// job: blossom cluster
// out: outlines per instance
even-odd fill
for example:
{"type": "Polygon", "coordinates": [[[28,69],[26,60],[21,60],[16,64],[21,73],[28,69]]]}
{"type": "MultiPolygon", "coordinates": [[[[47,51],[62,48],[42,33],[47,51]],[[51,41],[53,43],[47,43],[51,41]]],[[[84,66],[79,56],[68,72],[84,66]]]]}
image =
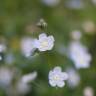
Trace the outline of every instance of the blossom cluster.
{"type": "MultiPolygon", "coordinates": [[[[36,50],[37,49],[39,49],[37,50],[41,52],[45,51],[52,50],[52,49],[54,46],[54,42],[55,40],[53,36],[52,35],[48,36],[44,33],[42,33],[40,34],[38,39],[26,38],[24,38],[21,42],[22,53],[26,55],[24,56],[30,56],[32,52],[36,50]]],[[[68,74],[66,72],[62,72],[61,69],[61,67],[57,67],[59,66],[56,67],[52,70],[50,71],[48,76],[49,78],[49,84],[54,87],[63,87],[65,85],[64,80],[67,80],[68,78],[68,74]]]]}
{"type": "Polygon", "coordinates": [[[40,37],[37,39],[28,38],[27,36],[27,38],[23,38],[21,42],[21,46],[22,52],[26,57],[30,56],[37,48],[39,52],[40,51],[44,51],[51,50],[52,49],[54,45],[54,41],[55,41],[53,36],[48,36],[44,33],[42,33],[38,36],[40,37]]]}
{"type": "MultiPolygon", "coordinates": [[[[72,31],[72,38],[73,40],[68,47],[67,51],[68,51],[67,57],[68,55],[71,60],[72,60],[74,64],[77,69],[82,68],[87,68],[91,65],[90,64],[92,58],[89,52],[88,53],[88,48],[82,44],[79,40],[81,39],[82,35],[80,31],[78,30],[74,30],[76,31],[72,31]]],[[[53,49],[55,40],[53,36],[51,35],[49,35],[48,37],[46,33],[42,33],[40,34],[39,34],[38,38],[34,38],[24,37],[21,41],[21,49],[22,53],[25,57],[34,56],[34,53],[38,51],[41,52],[49,51],[53,49]]],[[[75,69],[71,69],[65,71],[67,72],[63,72],[61,67],[60,66],[56,66],[51,70],[49,71],[48,78],[48,82],[50,86],[55,87],[61,88],[65,86],[65,82],[67,79],[67,83],[69,87],[74,88],[78,86],[80,82],[81,79],[79,74],[77,73],[75,69]]],[[[18,79],[15,88],[17,93],[18,92],[20,94],[26,94],[30,89],[29,82],[33,81],[37,76],[37,72],[33,72],[22,76],[18,79]]],[[[0,85],[2,85],[2,83],[5,87],[11,85],[14,75],[14,73],[7,68],[3,68],[3,66],[0,70],[0,85]]],[[[13,58],[12,54],[10,55],[9,53],[9,57],[7,56],[5,60],[5,61],[9,61],[6,63],[14,62],[11,59],[13,58]]],[[[67,53],[66,50],[65,46],[60,46],[63,48],[60,48],[59,53],[63,54],[63,53],[67,53]],[[63,52],[62,51],[63,49],[63,52]]],[[[5,45],[0,45],[0,52],[7,50],[5,45]]],[[[87,93],[85,90],[85,94],[87,93]]],[[[86,94],[85,96],[87,96],[86,94]]]]}

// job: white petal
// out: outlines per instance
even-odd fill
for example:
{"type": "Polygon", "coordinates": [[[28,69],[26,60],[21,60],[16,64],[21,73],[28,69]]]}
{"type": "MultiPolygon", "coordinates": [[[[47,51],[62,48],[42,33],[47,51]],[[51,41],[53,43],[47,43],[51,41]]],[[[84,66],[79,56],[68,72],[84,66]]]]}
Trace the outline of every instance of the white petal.
{"type": "Polygon", "coordinates": [[[37,76],[37,72],[33,72],[28,74],[27,74],[23,76],[22,75],[22,79],[21,77],[22,82],[26,83],[30,83],[29,82],[34,80],[37,76]]]}
{"type": "Polygon", "coordinates": [[[46,48],[43,48],[39,47],[38,50],[41,51],[46,51],[46,48]]]}
{"type": "Polygon", "coordinates": [[[52,79],[54,75],[54,73],[55,72],[51,71],[49,73],[49,77],[48,75],[49,79],[52,79]]]}
{"type": "Polygon", "coordinates": [[[54,72],[61,72],[61,67],[58,66],[54,68],[54,72]]]}
{"type": "Polygon", "coordinates": [[[56,82],[52,80],[49,80],[49,84],[53,87],[57,86],[56,85],[56,82]]]}
{"type": "Polygon", "coordinates": [[[57,86],[62,88],[63,86],[64,88],[65,82],[61,81],[60,81],[57,83],[57,86]]]}
{"type": "Polygon", "coordinates": [[[48,50],[51,50],[52,49],[54,45],[54,41],[50,41],[48,38],[48,50]]]}
{"type": "Polygon", "coordinates": [[[37,48],[40,46],[39,41],[40,40],[35,39],[34,42],[34,46],[37,48]]]}
{"type": "Polygon", "coordinates": [[[68,74],[64,72],[61,73],[62,80],[67,80],[68,78],[68,74]]]}
{"type": "Polygon", "coordinates": [[[47,50],[53,50],[51,49],[55,46],[54,45],[52,42],[50,45],[49,43],[47,50]]]}
{"type": "Polygon", "coordinates": [[[89,54],[88,53],[86,57],[89,62],[92,60],[92,56],[89,54]]]}
{"type": "Polygon", "coordinates": [[[48,36],[48,40],[50,40],[50,42],[54,42],[55,41],[53,36],[48,36]]]}
{"type": "Polygon", "coordinates": [[[45,33],[41,33],[39,36],[39,39],[47,37],[45,33]]]}

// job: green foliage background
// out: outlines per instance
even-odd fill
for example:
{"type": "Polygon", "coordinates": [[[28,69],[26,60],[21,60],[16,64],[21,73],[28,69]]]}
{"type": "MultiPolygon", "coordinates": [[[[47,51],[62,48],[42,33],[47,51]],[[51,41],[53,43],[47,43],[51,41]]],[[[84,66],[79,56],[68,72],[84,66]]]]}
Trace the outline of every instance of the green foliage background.
{"type": "MultiPolygon", "coordinates": [[[[8,66],[14,66],[22,70],[22,74],[29,73],[36,70],[38,72],[38,76],[36,80],[31,84],[32,86],[32,91],[25,96],[83,96],[83,90],[86,86],[90,86],[94,89],[96,94],[96,45],[96,34],[92,35],[85,34],[82,28],[82,22],[86,21],[87,20],[91,20],[95,22],[96,24],[96,6],[92,5],[91,0],[84,0],[85,4],[85,8],[81,9],[82,10],[70,9],[66,8],[64,5],[65,0],[61,0],[61,3],[57,6],[52,8],[42,4],[39,0],[0,0],[0,39],[5,38],[7,42],[8,48],[7,53],[6,51],[5,55],[10,52],[13,52],[16,59],[12,65],[8,65],[8,66]],[[83,35],[81,42],[85,44],[89,49],[90,53],[92,54],[92,58],[91,67],[87,69],[81,69],[77,71],[80,73],[81,78],[81,82],[79,86],[77,88],[73,89],[68,88],[67,83],[64,88],[56,89],[57,88],[52,88],[48,83],[48,73],[50,69],[58,65],[58,66],[62,66],[63,70],[67,68],[67,67],[74,66],[73,62],[65,56],[57,52],[57,48],[61,45],[67,46],[69,43],[71,39],[70,38],[70,31],[77,29],[78,29],[82,31],[83,35]],[[40,18],[44,18],[47,23],[48,23],[48,27],[46,33],[51,34],[53,35],[56,41],[55,42],[55,46],[53,50],[52,51],[40,53],[38,57],[26,59],[21,53],[20,46],[20,41],[23,36],[29,36],[36,37],[43,31],[35,27],[37,22],[38,22],[40,18]],[[26,29],[30,24],[32,28],[27,30],[26,29]]],[[[0,92],[0,96],[6,96],[5,92],[1,89],[0,92]]],[[[7,65],[4,61],[1,62],[1,65],[7,65]]]]}

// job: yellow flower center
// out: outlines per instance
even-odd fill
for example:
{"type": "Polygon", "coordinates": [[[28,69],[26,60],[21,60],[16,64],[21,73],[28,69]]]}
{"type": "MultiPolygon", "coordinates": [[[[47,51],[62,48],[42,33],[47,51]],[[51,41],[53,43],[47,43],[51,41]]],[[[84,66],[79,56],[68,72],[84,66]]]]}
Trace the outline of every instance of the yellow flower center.
{"type": "Polygon", "coordinates": [[[54,75],[54,80],[59,80],[60,79],[58,75],[56,75],[55,77],[54,75]]]}
{"type": "Polygon", "coordinates": [[[84,64],[85,63],[83,58],[81,58],[83,57],[79,58],[81,64],[84,64]]]}
{"type": "Polygon", "coordinates": [[[41,41],[41,45],[42,49],[43,47],[47,47],[48,46],[48,42],[47,41],[43,41],[42,43],[41,41]]]}

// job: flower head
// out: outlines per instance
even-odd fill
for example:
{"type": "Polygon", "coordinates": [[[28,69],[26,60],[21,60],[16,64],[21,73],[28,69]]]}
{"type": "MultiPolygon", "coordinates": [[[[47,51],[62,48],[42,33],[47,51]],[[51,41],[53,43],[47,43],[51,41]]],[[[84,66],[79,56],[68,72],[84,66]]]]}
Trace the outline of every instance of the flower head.
{"type": "Polygon", "coordinates": [[[48,36],[44,33],[43,33],[39,35],[39,39],[35,39],[35,44],[34,44],[36,48],[40,51],[52,50],[50,49],[52,49],[54,45],[54,41],[55,41],[53,36],[50,36],[46,37],[48,36]]]}
{"type": "Polygon", "coordinates": [[[42,4],[43,3],[48,6],[50,7],[54,7],[58,5],[60,2],[60,0],[42,0],[42,4]]]}
{"type": "Polygon", "coordinates": [[[16,71],[12,71],[15,69],[11,69],[11,70],[7,67],[1,67],[0,70],[0,87],[4,87],[9,86],[12,82],[14,76],[14,72],[16,71]]]}
{"type": "Polygon", "coordinates": [[[81,0],[67,0],[65,4],[66,4],[66,8],[67,7],[70,9],[78,9],[76,10],[80,9],[83,9],[85,5],[83,1],[81,0]]]}
{"type": "Polygon", "coordinates": [[[4,44],[0,44],[0,52],[2,52],[6,51],[6,45],[4,44]]]}
{"type": "Polygon", "coordinates": [[[68,68],[70,69],[67,69],[67,72],[69,77],[67,81],[68,85],[70,88],[74,88],[78,86],[80,83],[80,77],[77,71],[72,68],[68,68]]]}
{"type": "Polygon", "coordinates": [[[74,40],[80,40],[82,36],[82,35],[81,31],[77,30],[73,30],[71,33],[71,38],[74,40]]]}
{"type": "Polygon", "coordinates": [[[77,69],[78,68],[88,68],[90,66],[91,56],[88,52],[88,49],[83,45],[79,42],[72,42],[70,45],[70,49],[69,47],[70,53],[69,54],[71,59],[72,59],[77,69]]]}
{"type": "Polygon", "coordinates": [[[67,80],[68,78],[68,77],[67,73],[61,71],[61,67],[57,67],[59,66],[56,67],[52,70],[49,72],[49,84],[53,87],[63,87],[65,84],[64,80],[67,80]]]}
{"type": "Polygon", "coordinates": [[[84,96],[95,96],[94,93],[94,91],[92,87],[88,86],[86,87],[85,87],[83,92],[84,96]]]}
{"type": "Polygon", "coordinates": [[[23,53],[25,57],[31,56],[32,52],[35,50],[34,43],[34,39],[29,37],[24,37],[23,39],[22,37],[21,43],[21,47],[22,55],[23,53]]]}
{"type": "Polygon", "coordinates": [[[90,20],[86,21],[82,24],[82,27],[85,33],[90,34],[94,34],[95,30],[96,32],[96,27],[94,22],[90,20]]]}
{"type": "Polygon", "coordinates": [[[35,80],[37,76],[37,72],[36,71],[31,73],[30,73],[22,76],[18,81],[16,85],[16,89],[17,93],[22,94],[24,95],[30,91],[31,87],[29,83],[30,83],[30,82],[35,80]]]}

